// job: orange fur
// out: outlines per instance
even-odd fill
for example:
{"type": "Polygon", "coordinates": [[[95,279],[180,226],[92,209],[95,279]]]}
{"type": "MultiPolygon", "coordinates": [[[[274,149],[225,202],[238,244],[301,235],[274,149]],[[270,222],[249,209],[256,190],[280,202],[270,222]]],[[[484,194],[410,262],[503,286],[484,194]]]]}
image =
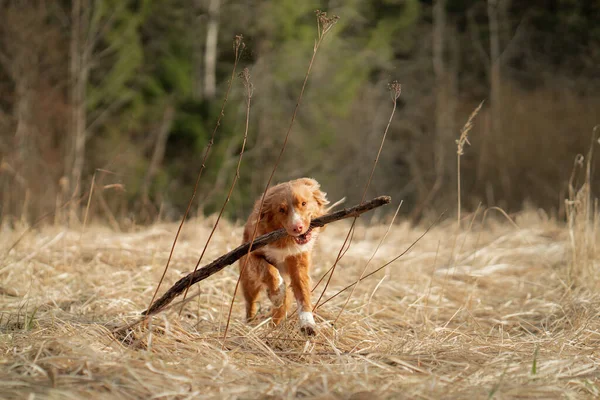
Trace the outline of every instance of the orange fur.
{"type": "MultiPolygon", "coordinates": [[[[246,305],[246,318],[250,322],[257,314],[258,296],[264,288],[273,305],[272,319],[275,324],[279,324],[286,317],[290,298],[287,293],[286,278],[289,279],[293,294],[297,302],[301,329],[308,334],[314,334],[314,319],[312,315],[312,305],[310,295],[310,271],[312,264],[311,252],[321,228],[309,229],[311,220],[324,214],[328,201],[325,193],[321,191],[318,182],[307,177],[275,185],[267,191],[257,230],[257,236],[282,228],[286,229],[289,235],[240,259],[240,269],[246,264],[240,278],[246,305]]],[[[245,226],[243,242],[250,241],[255,227],[261,199],[255,203],[254,208],[245,226]]]]}

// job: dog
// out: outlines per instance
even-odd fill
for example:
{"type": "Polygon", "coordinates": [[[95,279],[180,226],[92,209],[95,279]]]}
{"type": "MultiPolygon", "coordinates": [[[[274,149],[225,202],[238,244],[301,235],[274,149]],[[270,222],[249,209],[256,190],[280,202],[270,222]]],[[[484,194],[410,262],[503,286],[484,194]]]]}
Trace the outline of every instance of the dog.
{"type": "Polygon", "coordinates": [[[315,335],[315,324],[311,301],[310,272],[312,265],[312,249],[322,228],[310,228],[311,220],[327,213],[326,205],[330,203],[317,181],[310,178],[302,178],[276,185],[267,190],[262,210],[259,210],[261,199],[257,200],[245,226],[242,242],[250,242],[256,226],[258,213],[260,212],[256,237],[284,227],[288,235],[241,258],[239,262],[241,287],[246,304],[246,321],[251,322],[256,316],[260,292],[264,289],[273,305],[272,320],[278,326],[286,317],[291,296],[287,294],[286,278],[288,279],[297,304],[300,330],[310,336],[315,335]]]}

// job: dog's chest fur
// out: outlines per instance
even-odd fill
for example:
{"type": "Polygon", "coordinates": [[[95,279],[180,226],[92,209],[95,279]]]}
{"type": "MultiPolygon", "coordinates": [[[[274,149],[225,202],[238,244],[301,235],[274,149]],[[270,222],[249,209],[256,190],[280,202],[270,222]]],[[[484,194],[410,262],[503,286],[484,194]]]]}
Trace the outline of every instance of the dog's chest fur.
{"type": "Polygon", "coordinates": [[[290,245],[283,247],[276,247],[269,245],[265,246],[262,251],[269,262],[276,264],[275,266],[283,266],[287,257],[293,256],[308,252],[311,252],[317,239],[318,233],[314,230],[310,241],[304,244],[300,244],[294,243],[290,245]]]}

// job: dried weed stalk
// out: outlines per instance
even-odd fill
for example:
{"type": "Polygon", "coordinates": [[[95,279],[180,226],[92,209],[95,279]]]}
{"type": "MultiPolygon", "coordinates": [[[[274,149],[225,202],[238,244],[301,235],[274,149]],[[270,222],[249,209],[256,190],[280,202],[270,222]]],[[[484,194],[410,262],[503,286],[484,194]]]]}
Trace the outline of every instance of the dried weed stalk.
{"type": "Polygon", "coordinates": [[[461,130],[460,138],[456,140],[457,148],[457,199],[458,203],[457,208],[457,225],[460,229],[461,211],[461,157],[464,153],[464,148],[465,144],[471,145],[468,139],[468,134],[472,128],[474,119],[481,109],[483,105],[485,100],[484,99],[474,110],[469,117],[466,123],[461,130]]]}
{"type": "Polygon", "coordinates": [[[195,198],[200,180],[207,160],[214,141],[215,135],[219,127],[224,114],[225,107],[227,103],[229,94],[234,80],[237,67],[241,54],[245,46],[242,35],[237,35],[234,39],[233,45],[235,56],[234,64],[231,76],[227,88],[219,115],[210,139],[206,147],[199,172],[189,201],[185,212],[180,223],[171,247],[171,249],[162,275],[150,302],[150,306],[154,301],[166,274],[170,264],[176,244],[184,224],[189,214],[193,201],[195,198]]]}
{"type": "Polygon", "coordinates": [[[337,316],[333,323],[335,326],[342,313],[347,306],[348,303],[352,297],[361,280],[363,279],[367,269],[371,262],[373,260],[390,231],[393,225],[403,203],[403,201],[401,201],[398,206],[388,227],[385,233],[379,242],[373,253],[367,262],[366,262],[358,280],[346,300],[337,316]]]}
{"type": "Polygon", "coordinates": [[[396,261],[406,254],[418,243],[426,236],[433,227],[437,225],[442,218],[444,214],[443,212],[423,233],[402,252],[397,256],[392,259],[376,269],[370,273],[355,281],[324,301],[317,307],[321,307],[342,293],[356,285],[361,281],[375,274],[396,261]]]}
{"type": "Polygon", "coordinates": [[[599,143],[600,126],[596,126],[593,131],[589,150],[586,157],[579,153],[575,159],[573,168],[569,183],[569,198],[565,200],[565,204],[571,249],[571,261],[568,271],[567,282],[570,288],[575,284],[596,286],[597,280],[597,274],[595,269],[596,251],[596,242],[598,223],[600,216],[598,212],[598,201],[593,199],[591,187],[593,175],[592,163],[595,145],[599,143]],[[579,170],[584,170],[585,175],[583,184],[578,189],[576,179],[579,170]]]}
{"type": "MultiPolygon", "coordinates": [[[[199,258],[194,268],[193,274],[196,272],[200,264],[217,227],[227,205],[230,200],[233,190],[240,176],[240,167],[245,149],[248,134],[251,102],[253,91],[253,85],[250,79],[250,73],[248,68],[244,68],[242,72],[239,75],[246,90],[246,109],[245,128],[243,138],[242,147],[239,156],[234,177],[227,195],[218,215],[199,258]]],[[[185,305],[185,300],[190,287],[192,283],[192,277],[190,276],[189,283],[184,293],[181,308],[179,313],[181,314],[185,305]]]]}
{"type": "MultiPolygon", "coordinates": [[[[367,182],[364,189],[360,203],[364,202],[374,174],[378,161],[384,145],[387,134],[397,107],[397,101],[401,94],[401,84],[394,80],[389,86],[390,91],[393,103],[393,108],[383,135],[378,152],[375,159],[367,182]]],[[[349,248],[351,240],[350,239],[352,233],[353,233],[357,218],[354,218],[344,241],[339,251],[335,261],[331,268],[325,273],[327,274],[331,271],[324,288],[312,310],[316,310],[328,287],[335,271],[337,265],[342,257],[347,243],[349,248]]],[[[323,276],[319,281],[319,283],[323,280],[323,276]]],[[[314,291],[317,286],[315,286],[314,291]]]]}

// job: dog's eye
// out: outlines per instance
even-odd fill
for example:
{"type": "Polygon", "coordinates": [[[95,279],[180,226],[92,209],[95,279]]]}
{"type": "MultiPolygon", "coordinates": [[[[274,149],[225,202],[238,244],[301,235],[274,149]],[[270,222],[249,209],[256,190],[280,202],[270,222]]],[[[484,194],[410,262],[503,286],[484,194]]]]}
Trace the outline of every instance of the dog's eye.
{"type": "Polygon", "coordinates": [[[307,203],[304,201],[300,204],[302,204],[302,206],[306,206],[307,203]]]}
{"type": "Polygon", "coordinates": [[[286,211],[284,207],[281,207],[279,210],[280,213],[285,213],[285,211],[286,211]]]}

